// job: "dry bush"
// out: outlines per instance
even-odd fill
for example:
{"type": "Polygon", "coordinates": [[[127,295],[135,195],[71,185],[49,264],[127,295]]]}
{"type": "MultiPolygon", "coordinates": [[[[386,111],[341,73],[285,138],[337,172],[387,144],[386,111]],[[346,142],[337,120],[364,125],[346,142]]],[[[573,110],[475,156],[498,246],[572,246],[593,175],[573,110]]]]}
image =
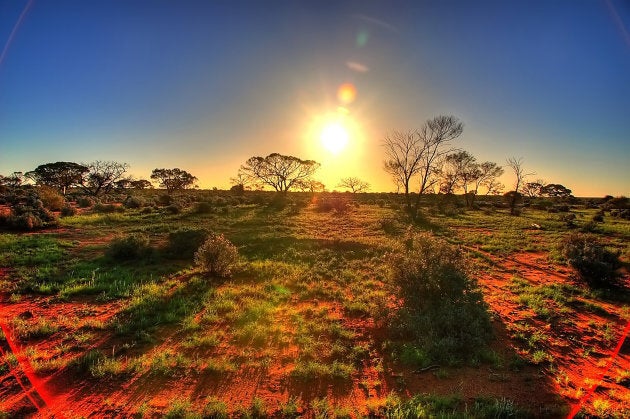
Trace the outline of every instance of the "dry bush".
{"type": "Polygon", "coordinates": [[[592,287],[603,287],[618,286],[618,270],[622,265],[619,259],[619,252],[612,252],[597,242],[595,238],[591,236],[582,234],[572,234],[564,240],[561,246],[561,252],[569,264],[576,269],[581,278],[592,287]]]}
{"type": "Polygon", "coordinates": [[[231,275],[231,268],[235,265],[238,260],[238,252],[235,246],[222,235],[214,235],[208,238],[199,248],[194,256],[195,264],[204,272],[221,277],[227,277],[231,275]]]}

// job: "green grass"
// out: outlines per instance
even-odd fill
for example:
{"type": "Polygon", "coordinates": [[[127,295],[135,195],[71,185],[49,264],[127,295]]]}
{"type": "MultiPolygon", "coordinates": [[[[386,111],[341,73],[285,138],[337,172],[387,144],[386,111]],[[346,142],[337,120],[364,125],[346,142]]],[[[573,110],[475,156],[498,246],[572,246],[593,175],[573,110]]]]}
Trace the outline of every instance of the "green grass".
{"type": "MultiPolygon", "coordinates": [[[[486,269],[504,256],[520,252],[548,253],[550,264],[563,269],[561,255],[554,253],[558,242],[570,231],[558,215],[526,208],[520,217],[509,216],[505,210],[467,211],[448,216],[429,210],[431,197],[427,197],[422,219],[411,225],[393,196],[385,194],[346,196],[352,203],[347,213],[319,212],[309,205],[311,194],[290,194],[289,204],[281,210],[268,205],[273,195],[253,193],[238,197],[221,192],[191,191],[176,198],[182,212],[170,215],[161,208],[144,214],[139,210],[70,216],[61,219],[62,230],[32,235],[0,234],[0,267],[10,268],[1,285],[12,294],[7,304],[23,304],[46,293],[50,305],[62,302],[111,305],[117,311],[110,321],[90,320],[91,312],[84,313],[75,321],[56,318],[18,320],[14,325],[20,340],[29,344],[50,339],[63,343],[48,357],[34,357],[34,365],[40,372],[63,370],[62,354],[77,354],[69,369],[112,385],[142,377],[166,383],[186,377],[202,377],[204,397],[244,372],[258,378],[287,365],[283,380],[313,389],[313,393],[276,406],[261,398],[246,402],[241,413],[247,417],[274,413],[296,418],[298,411],[316,417],[356,417],[356,407],[337,405],[321,390],[330,387],[349,388],[355,380],[363,380],[366,366],[378,365],[384,384],[393,367],[412,371],[439,362],[438,379],[457,380],[459,364],[488,364],[497,369],[521,370],[529,363],[537,363],[541,371],[553,364],[546,342],[566,318],[578,312],[611,317],[610,305],[624,299],[573,284],[534,285],[516,277],[508,284],[517,305],[534,313],[533,318],[506,326],[525,356],[512,356],[490,350],[486,306],[476,297],[476,270],[466,271],[469,286],[459,300],[439,297],[435,306],[424,300],[412,311],[405,300],[409,295],[392,275],[392,260],[403,251],[406,233],[424,231],[467,249],[469,268],[486,269]],[[241,259],[229,279],[200,276],[192,265],[193,239],[206,233],[222,234],[237,246],[241,259]],[[109,240],[115,236],[143,235],[149,240],[150,256],[120,262],[106,256],[109,240]],[[210,202],[207,212],[195,211],[195,202],[210,202]],[[102,344],[104,336],[116,340],[116,351],[102,344]],[[539,324],[551,325],[547,332],[539,324]]],[[[368,411],[379,417],[466,417],[520,417],[524,413],[508,399],[463,400],[457,396],[420,395],[407,400],[395,397],[369,399],[368,411]]],[[[226,417],[237,414],[237,408],[213,396],[206,400],[199,398],[177,400],[159,411],[172,417],[226,417]]],[[[630,223],[606,215],[593,234],[629,258],[630,252],[630,223]]],[[[616,337],[612,325],[596,332],[599,340],[613,344],[616,337]]],[[[577,229],[593,217],[595,210],[575,210],[577,229]]],[[[372,380],[364,382],[366,394],[384,391],[372,380]]],[[[152,202],[159,191],[142,191],[142,200],[152,202]]]]}

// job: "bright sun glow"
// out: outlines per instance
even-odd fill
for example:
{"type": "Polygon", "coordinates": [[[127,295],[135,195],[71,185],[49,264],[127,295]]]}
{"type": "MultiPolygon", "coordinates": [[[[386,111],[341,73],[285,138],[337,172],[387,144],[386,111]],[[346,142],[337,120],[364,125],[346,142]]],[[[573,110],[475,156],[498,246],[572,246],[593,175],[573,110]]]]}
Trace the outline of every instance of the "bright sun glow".
{"type": "Polygon", "coordinates": [[[348,141],[348,133],[345,127],[338,122],[330,123],[324,126],[320,136],[323,147],[330,152],[336,155],[343,151],[347,145],[348,141]]]}

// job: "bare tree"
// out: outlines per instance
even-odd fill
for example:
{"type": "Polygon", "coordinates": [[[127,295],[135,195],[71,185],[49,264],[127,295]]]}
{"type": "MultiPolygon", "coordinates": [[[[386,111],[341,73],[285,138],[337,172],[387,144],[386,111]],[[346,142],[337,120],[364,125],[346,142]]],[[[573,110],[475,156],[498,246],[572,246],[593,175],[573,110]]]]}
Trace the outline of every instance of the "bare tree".
{"type": "Polygon", "coordinates": [[[512,170],[515,176],[514,191],[518,193],[520,188],[524,182],[526,178],[535,174],[534,172],[526,173],[522,165],[523,158],[518,158],[512,157],[507,160],[507,164],[512,170]]]}
{"type": "Polygon", "coordinates": [[[241,166],[240,170],[247,178],[253,182],[259,182],[265,185],[270,186],[279,192],[286,193],[293,187],[310,179],[314,172],[319,168],[320,164],[312,160],[303,160],[293,156],[287,156],[276,153],[273,153],[265,157],[261,157],[255,156],[248,159],[245,164],[241,166]]]}
{"type": "Polygon", "coordinates": [[[421,150],[419,158],[420,166],[419,172],[420,180],[420,186],[418,194],[418,198],[436,184],[438,180],[435,175],[437,166],[435,163],[452,150],[443,148],[449,143],[461,135],[463,131],[463,123],[453,116],[446,116],[442,115],[426,121],[418,134],[421,146],[421,150]]]}
{"type": "Polygon", "coordinates": [[[463,131],[463,124],[456,118],[452,116],[438,116],[427,121],[419,131],[410,131],[406,133],[395,131],[384,139],[383,144],[385,151],[384,170],[391,175],[397,185],[403,188],[408,211],[414,216],[419,206],[420,196],[433,188],[438,181],[439,166],[442,158],[452,150],[445,148],[450,142],[460,136],[463,131]],[[418,194],[414,208],[412,208],[410,197],[410,184],[417,175],[418,179],[418,194]]]}
{"type": "Polygon", "coordinates": [[[506,193],[505,196],[509,204],[510,210],[511,215],[517,215],[516,207],[517,203],[522,200],[522,196],[519,190],[526,178],[534,174],[534,172],[526,173],[522,165],[522,158],[510,157],[512,158],[507,159],[507,164],[512,170],[515,176],[514,190],[506,193]]]}
{"type": "Polygon", "coordinates": [[[337,187],[340,187],[348,189],[352,191],[352,193],[359,193],[366,192],[370,189],[370,185],[368,182],[364,181],[357,177],[346,177],[341,179],[337,187]]]}
{"type": "Polygon", "coordinates": [[[418,133],[410,131],[405,133],[399,131],[395,131],[384,138],[383,145],[385,151],[384,170],[393,177],[395,184],[403,189],[408,210],[411,210],[411,202],[409,196],[411,179],[420,171],[421,148],[418,133]]]}

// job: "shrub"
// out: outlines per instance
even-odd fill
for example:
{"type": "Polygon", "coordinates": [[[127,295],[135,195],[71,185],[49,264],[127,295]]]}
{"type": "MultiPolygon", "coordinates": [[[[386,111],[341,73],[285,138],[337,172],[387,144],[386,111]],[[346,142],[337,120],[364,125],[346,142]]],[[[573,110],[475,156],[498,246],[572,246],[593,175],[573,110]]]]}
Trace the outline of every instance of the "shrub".
{"type": "Polygon", "coordinates": [[[399,332],[400,336],[411,336],[433,362],[457,363],[474,358],[477,353],[483,349],[491,336],[491,326],[486,306],[474,280],[469,277],[467,263],[460,250],[429,235],[407,236],[406,245],[407,249],[393,256],[390,260],[394,281],[400,290],[404,305],[395,318],[393,330],[399,332]]]}
{"type": "Polygon", "coordinates": [[[77,209],[69,205],[65,205],[61,210],[61,216],[65,217],[68,216],[73,216],[77,214],[77,209]]]}
{"type": "Polygon", "coordinates": [[[231,275],[231,269],[238,259],[238,252],[236,247],[222,235],[213,235],[206,240],[198,249],[194,256],[195,264],[199,266],[203,272],[222,277],[226,277],[231,275]]]}
{"type": "Polygon", "coordinates": [[[65,198],[56,190],[52,188],[48,187],[42,186],[37,191],[38,196],[42,203],[43,207],[52,211],[59,211],[63,208],[66,203],[65,198]]]}
{"type": "Polygon", "coordinates": [[[592,216],[592,221],[598,223],[603,223],[604,221],[604,214],[601,212],[599,212],[592,216]]]}
{"type": "Polygon", "coordinates": [[[156,200],[158,205],[160,205],[164,206],[172,204],[174,200],[171,195],[166,194],[162,194],[158,196],[156,200]]]}
{"type": "Polygon", "coordinates": [[[131,260],[146,257],[151,254],[152,250],[149,244],[149,239],[143,235],[134,234],[123,237],[115,237],[110,243],[106,252],[106,255],[112,259],[117,260],[131,260]]]}
{"type": "Polygon", "coordinates": [[[212,213],[212,205],[210,202],[204,201],[203,202],[199,202],[195,205],[194,212],[200,214],[212,213]]]}
{"type": "Polygon", "coordinates": [[[185,259],[193,259],[195,252],[204,242],[208,236],[208,232],[206,230],[192,229],[182,229],[169,233],[168,240],[165,250],[165,252],[169,257],[185,259]]]}
{"type": "Polygon", "coordinates": [[[172,204],[166,207],[165,206],[165,211],[170,214],[175,215],[180,213],[181,212],[181,208],[177,205],[176,204],[172,204]]]}
{"type": "Polygon", "coordinates": [[[561,252],[569,264],[576,269],[581,278],[593,287],[597,287],[618,286],[617,280],[618,276],[617,270],[621,267],[621,263],[618,252],[612,252],[597,242],[595,238],[587,235],[579,234],[573,234],[565,239],[561,246],[561,252]]]}
{"type": "Polygon", "coordinates": [[[125,208],[134,209],[140,208],[142,207],[144,203],[140,198],[131,196],[124,201],[123,205],[125,208]]]}
{"type": "Polygon", "coordinates": [[[97,213],[109,213],[120,212],[124,212],[124,208],[123,207],[119,207],[114,204],[106,204],[98,203],[94,205],[92,210],[97,213]]]}
{"type": "Polygon", "coordinates": [[[333,211],[338,214],[344,214],[350,210],[350,201],[343,197],[320,197],[316,202],[316,210],[322,212],[328,212],[333,211]]]}
{"type": "Polygon", "coordinates": [[[77,200],[77,204],[79,208],[86,208],[90,207],[94,205],[94,201],[91,198],[87,197],[82,197],[77,200]]]}
{"type": "Polygon", "coordinates": [[[0,217],[0,224],[12,229],[22,231],[28,231],[39,228],[50,227],[56,226],[58,222],[57,218],[48,210],[43,205],[42,201],[38,199],[37,195],[33,193],[22,194],[7,196],[5,197],[10,205],[10,212],[8,215],[4,214],[0,217]]]}

